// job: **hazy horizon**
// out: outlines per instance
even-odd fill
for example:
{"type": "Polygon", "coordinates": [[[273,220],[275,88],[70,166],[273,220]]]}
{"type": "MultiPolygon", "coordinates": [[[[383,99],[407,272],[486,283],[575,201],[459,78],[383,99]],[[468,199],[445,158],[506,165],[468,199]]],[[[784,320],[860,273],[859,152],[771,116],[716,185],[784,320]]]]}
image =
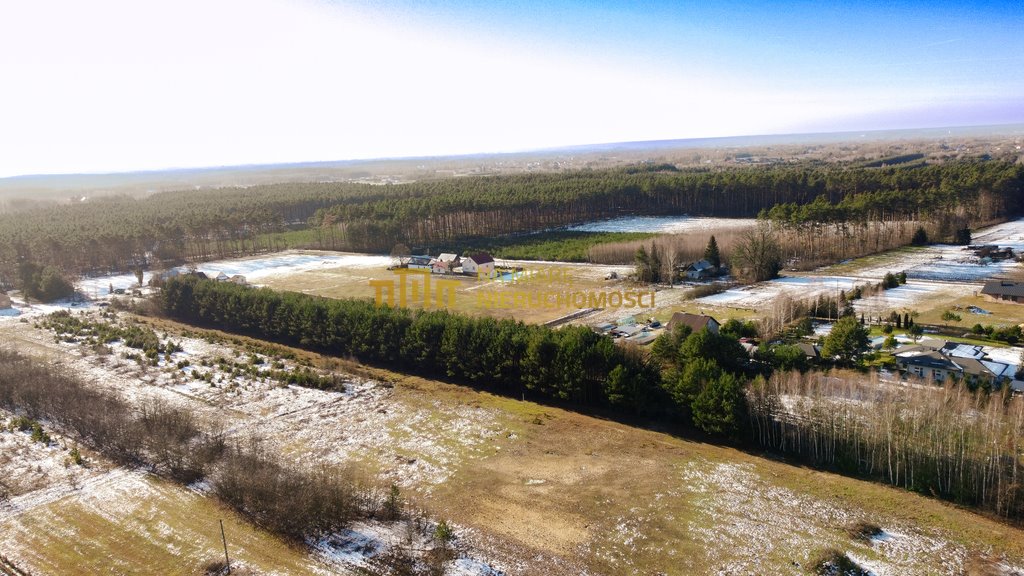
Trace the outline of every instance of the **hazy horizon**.
{"type": "Polygon", "coordinates": [[[0,75],[9,89],[0,93],[0,112],[6,116],[0,143],[0,176],[148,171],[182,167],[265,165],[355,159],[425,157],[529,151],[605,143],[1024,123],[1024,9],[1012,2],[965,6],[952,2],[834,3],[731,1],[709,5],[696,2],[521,2],[501,6],[476,2],[367,2],[360,0],[243,0],[141,4],[122,0],[101,0],[95,3],[8,4],[0,13],[0,75]]]}
{"type": "Polygon", "coordinates": [[[538,156],[571,153],[592,153],[600,151],[638,151],[668,149],[681,150],[720,147],[739,148],[792,144],[810,144],[851,142],[866,143],[890,140],[915,140],[942,136],[934,132],[948,131],[951,137],[1009,135],[1019,133],[1024,135],[1024,122],[990,125],[940,126],[916,128],[898,128],[883,130],[857,130],[830,132],[813,132],[745,135],[614,142],[596,142],[545,148],[489,152],[470,152],[462,154],[328,159],[304,161],[193,166],[170,166],[118,171],[78,172],[19,174],[0,176],[0,182],[55,177],[92,176],[120,176],[212,171],[343,165],[357,166],[374,162],[459,159],[469,159],[479,157],[534,155],[538,156]]]}

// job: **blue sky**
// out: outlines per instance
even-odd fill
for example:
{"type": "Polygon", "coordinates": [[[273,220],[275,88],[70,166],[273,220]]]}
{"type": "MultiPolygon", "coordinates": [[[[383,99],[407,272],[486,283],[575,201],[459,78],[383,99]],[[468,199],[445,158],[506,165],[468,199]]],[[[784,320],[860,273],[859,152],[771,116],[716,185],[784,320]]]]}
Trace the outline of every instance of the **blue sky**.
{"type": "Polygon", "coordinates": [[[1024,122],[1024,3],[882,2],[610,2],[527,1],[496,3],[426,1],[381,3],[357,0],[241,0],[153,2],[118,0],[32,2],[0,1],[0,177],[32,173],[96,172],[179,167],[524,150],[572,144],[737,135],[1024,122]]]}

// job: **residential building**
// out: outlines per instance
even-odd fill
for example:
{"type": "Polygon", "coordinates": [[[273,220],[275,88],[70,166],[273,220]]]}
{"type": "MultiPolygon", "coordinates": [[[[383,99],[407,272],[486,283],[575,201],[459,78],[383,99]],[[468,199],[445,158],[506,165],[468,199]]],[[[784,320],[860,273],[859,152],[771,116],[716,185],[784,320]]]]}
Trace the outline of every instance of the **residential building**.
{"type": "Polygon", "coordinates": [[[673,331],[678,326],[687,326],[695,333],[707,328],[711,333],[718,334],[720,325],[715,319],[709,316],[692,314],[683,312],[675,312],[666,326],[669,331],[673,331]]]}
{"type": "Polygon", "coordinates": [[[714,266],[706,259],[702,259],[687,266],[685,270],[686,277],[691,280],[702,280],[710,278],[717,274],[718,269],[714,266]]]}
{"type": "Polygon", "coordinates": [[[1024,282],[1016,282],[1001,280],[993,280],[985,283],[981,293],[995,300],[1006,301],[1018,303],[1024,303],[1024,282]]]}
{"type": "Polygon", "coordinates": [[[490,277],[494,276],[495,268],[495,263],[493,257],[486,253],[479,253],[470,256],[462,260],[463,273],[483,277],[490,277]]]}
{"type": "Polygon", "coordinates": [[[946,342],[939,345],[919,344],[900,347],[894,353],[897,364],[900,368],[910,374],[923,378],[930,378],[938,383],[954,379],[960,379],[973,384],[986,382],[997,385],[1001,384],[1003,380],[1013,380],[1015,370],[1013,366],[995,360],[987,356],[982,346],[952,342],[946,342]]]}
{"type": "Polygon", "coordinates": [[[426,255],[414,255],[409,257],[409,261],[407,267],[411,269],[431,269],[431,257],[426,255]]]}

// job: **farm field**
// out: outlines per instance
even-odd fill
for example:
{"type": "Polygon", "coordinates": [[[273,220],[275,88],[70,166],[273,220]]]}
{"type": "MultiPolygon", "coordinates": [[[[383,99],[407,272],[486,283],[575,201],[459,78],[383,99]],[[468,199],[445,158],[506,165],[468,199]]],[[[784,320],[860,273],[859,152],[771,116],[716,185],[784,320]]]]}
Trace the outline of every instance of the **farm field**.
{"type": "MultiPolygon", "coordinates": [[[[560,293],[577,291],[586,292],[624,291],[637,288],[622,280],[604,280],[613,271],[621,277],[631,271],[630,266],[610,266],[510,260],[499,260],[503,266],[522,267],[528,272],[541,274],[543,279],[530,279],[520,282],[503,282],[480,280],[470,277],[432,275],[431,279],[432,293],[438,280],[448,279],[458,281],[451,310],[472,315],[514,319],[536,323],[545,323],[575,312],[577,308],[566,308],[498,305],[494,307],[488,303],[502,294],[549,292],[560,293]]],[[[346,266],[325,268],[269,277],[257,283],[274,288],[336,298],[374,298],[376,289],[369,284],[370,279],[398,281],[398,276],[386,270],[386,265],[374,268],[346,266]]],[[[412,307],[420,307],[421,303],[409,299],[412,307]]]]}
{"type": "MultiPolygon", "coordinates": [[[[138,403],[159,399],[223,423],[230,440],[260,435],[268,446],[292,458],[348,465],[371,480],[399,485],[410,504],[453,522],[464,549],[456,574],[492,574],[489,564],[506,574],[640,574],[743,573],[808,574],[810,564],[827,549],[836,548],[877,574],[1005,573],[1024,565],[1024,531],[932,499],[731,449],[566,411],[296,351],[287,364],[310,362],[316,370],[343,373],[345,391],[333,392],[286,386],[223,368],[219,360],[248,364],[258,342],[144,318],[158,333],[183,345],[168,362],[145,368],[121,356],[127,351],[112,344],[112,353],[103,357],[82,344],[57,340],[51,331],[10,318],[0,320],[2,341],[40,355],[138,403]],[[861,540],[850,536],[849,527],[860,521],[875,523],[886,531],[876,539],[861,540]],[[212,373],[209,381],[194,378],[192,370],[212,373]]],[[[111,509],[121,506],[133,518],[122,523],[125,536],[94,539],[86,554],[112,562],[135,562],[124,539],[136,531],[160,535],[141,551],[173,567],[163,573],[189,573],[218,543],[199,529],[181,525],[190,518],[198,527],[222,512],[211,499],[139,474],[116,469],[85,470],[73,490],[56,455],[50,459],[55,470],[43,484],[29,483],[18,498],[31,499],[54,490],[71,494],[17,515],[0,508],[5,552],[26,568],[43,572],[74,559],[76,552],[58,544],[73,536],[41,526],[104,525],[124,518],[111,509]],[[114,496],[98,502],[85,488],[106,478],[113,478],[114,496]],[[176,538],[205,543],[188,546],[176,538]]],[[[320,551],[309,556],[296,552],[276,557],[278,564],[260,559],[278,549],[273,542],[261,546],[258,532],[244,536],[245,526],[232,526],[239,560],[262,573],[316,573],[321,562],[334,558],[342,569],[362,564],[322,542],[320,551]]],[[[355,527],[363,539],[377,537],[371,527],[355,527]]],[[[285,353],[263,348],[260,357],[285,353]]]]}
{"type": "Polygon", "coordinates": [[[714,231],[719,229],[728,228],[734,229],[752,227],[756,225],[756,219],[750,218],[731,218],[699,217],[685,216],[631,216],[587,223],[569,227],[567,231],[592,232],[631,232],[676,233],[700,230],[714,231]]]}

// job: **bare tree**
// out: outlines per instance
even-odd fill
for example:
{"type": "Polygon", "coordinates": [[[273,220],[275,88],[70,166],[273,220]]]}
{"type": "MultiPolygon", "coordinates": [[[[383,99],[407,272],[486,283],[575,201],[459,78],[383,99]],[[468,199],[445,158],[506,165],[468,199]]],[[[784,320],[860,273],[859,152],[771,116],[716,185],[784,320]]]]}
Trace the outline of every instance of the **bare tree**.
{"type": "Polygon", "coordinates": [[[404,267],[409,263],[411,255],[411,251],[409,247],[403,243],[396,243],[391,250],[390,255],[394,260],[394,265],[397,267],[404,267]]]}
{"type": "Polygon", "coordinates": [[[735,264],[735,269],[742,275],[753,281],[762,281],[771,279],[776,277],[782,266],[782,256],[781,247],[776,235],[769,225],[761,224],[756,229],[746,232],[739,243],[735,246],[732,257],[735,264]]]}

